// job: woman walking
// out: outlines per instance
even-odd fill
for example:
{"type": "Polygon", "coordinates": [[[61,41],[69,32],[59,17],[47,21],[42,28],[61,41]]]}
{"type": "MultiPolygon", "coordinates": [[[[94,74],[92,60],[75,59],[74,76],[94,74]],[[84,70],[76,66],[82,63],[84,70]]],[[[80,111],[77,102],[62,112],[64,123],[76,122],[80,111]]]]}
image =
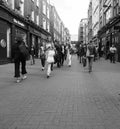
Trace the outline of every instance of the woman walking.
{"type": "Polygon", "coordinates": [[[54,63],[54,57],[55,53],[54,49],[51,45],[50,43],[47,47],[48,47],[46,52],[47,66],[47,78],[49,78],[50,77],[52,64],[54,63]]]}

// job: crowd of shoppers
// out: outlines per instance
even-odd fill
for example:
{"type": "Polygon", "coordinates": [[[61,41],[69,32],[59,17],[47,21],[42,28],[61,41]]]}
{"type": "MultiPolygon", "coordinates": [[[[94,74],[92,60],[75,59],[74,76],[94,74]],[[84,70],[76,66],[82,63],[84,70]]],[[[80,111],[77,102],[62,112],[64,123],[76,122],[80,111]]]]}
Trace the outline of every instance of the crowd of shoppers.
{"type": "Polygon", "coordinates": [[[81,43],[80,45],[79,43],[79,47],[77,44],[77,57],[79,61],[79,63],[82,63],[84,67],[87,66],[88,66],[88,71],[91,72],[92,70],[92,68],[93,60],[94,62],[102,57],[105,57],[105,59],[109,59],[111,63],[115,63],[116,61],[116,56],[117,50],[114,44],[111,45],[111,47],[109,43],[107,40],[106,46],[104,45],[101,46],[95,45],[93,41],[88,42],[90,43],[85,44],[81,43]]]}
{"type": "MultiPolygon", "coordinates": [[[[71,62],[73,50],[72,51],[72,46],[69,44],[61,44],[60,42],[56,41],[53,43],[51,39],[44,44],[41,44],[40,49],[39,47],[38,57],[40,58],[42,70],[43,72],[46,67],[46,74],[47,78],[49,78],[53,70],[53,66],[55,65],[59,68],[63,66],[65,61],[69,62],[68,63],[68,66],[71,67],[72,62],[71,62]]],[[[35,48],[35,47],[32,43],[30,50],[28,50],[28,47],[25,42],[22,36],[18,36],[17,38],[16,36],[16,42],[12,47],[12,57],[14,61],[14,76],[17,83],[21,82],[22,80],[27,78],[26,62],[28,59],[29,56],[31,66],[32,65],[35,64],[35,53],[36,55],[35,48]],[[24,51],[26,50],[27,52],[24,51]],[[24,54],[27,53],[26,55],[24,54]]]]}

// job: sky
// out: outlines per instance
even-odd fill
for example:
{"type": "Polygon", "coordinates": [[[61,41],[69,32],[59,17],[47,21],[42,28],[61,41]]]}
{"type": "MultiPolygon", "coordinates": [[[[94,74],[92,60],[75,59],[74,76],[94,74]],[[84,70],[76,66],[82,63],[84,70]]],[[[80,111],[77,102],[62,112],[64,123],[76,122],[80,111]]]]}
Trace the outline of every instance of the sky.
{"type": "Polygon", "coordinates": [[[50,0],[50,1],[55,7],[58,13],[58,14],[63,22],[66,28],[67,27],[69,30],[71,35],[77,35],[78,33],[78,29],[80,21],[82,18],[86,18],[87,16],[88,8],[90,0],[50,0]]]}

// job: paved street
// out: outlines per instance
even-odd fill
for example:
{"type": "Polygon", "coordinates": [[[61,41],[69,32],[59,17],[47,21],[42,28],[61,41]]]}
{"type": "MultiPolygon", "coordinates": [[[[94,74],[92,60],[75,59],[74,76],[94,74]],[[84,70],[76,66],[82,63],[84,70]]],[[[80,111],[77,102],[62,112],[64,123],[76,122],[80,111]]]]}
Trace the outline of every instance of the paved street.
{"type": "Polygon", "coordinates": [[[60,69],[55,66],[55,67],[51,76],[48,80],[46,77],[46,71],[41,71],[40,64],[39,60],[36,60],[36,64],[31,66],[27,61],[28,78],[20,83],[15,83],[13,76],[13,64],[1,65],[0,68],[0,125],[0,129],[120,129],[120,67],[120,63],[112,64],[107,61],[103,59],[95,62],[93,66],[93,73],[89,74],[86,67],[85,70],[79,63],[75,55],[72,59],[72,67],[68,67],[66,64],[60,69]]]}

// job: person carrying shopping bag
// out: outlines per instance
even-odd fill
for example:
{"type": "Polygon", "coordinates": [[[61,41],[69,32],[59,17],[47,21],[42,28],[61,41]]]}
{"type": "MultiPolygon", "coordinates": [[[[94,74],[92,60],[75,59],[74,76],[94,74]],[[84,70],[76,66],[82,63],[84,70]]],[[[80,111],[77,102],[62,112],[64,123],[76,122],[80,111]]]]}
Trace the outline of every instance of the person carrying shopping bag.
{"type": "Polygon", "coordinates": [[[51,45],[50,43],[47,47],[46,55],[47,67],[47,78],[49,78],[50,77],[52,64],[54,63],[54,57],[55,53],[54,49],[51,45]]]}

